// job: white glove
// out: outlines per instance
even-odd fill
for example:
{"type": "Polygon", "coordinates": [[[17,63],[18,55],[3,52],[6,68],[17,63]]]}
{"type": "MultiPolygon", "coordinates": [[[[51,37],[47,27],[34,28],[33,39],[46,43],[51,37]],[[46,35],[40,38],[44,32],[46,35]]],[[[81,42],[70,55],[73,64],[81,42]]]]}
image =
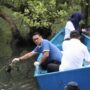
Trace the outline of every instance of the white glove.
{"type": "Polygon", "coordinates": [[[86,29],[82,29],[82,32],[86,32],[86,29]]]}
{"type": "Polygon", "coordinates": [[[12,63],[16,63],[20,61],[20,59],[18,58],[14,58],[12,61],[12,63]]]}
{"type": "Polygon", "coordinates": [[[34,62],[34,66],[40,65],[40,62],[36,61],[34,62]]]}

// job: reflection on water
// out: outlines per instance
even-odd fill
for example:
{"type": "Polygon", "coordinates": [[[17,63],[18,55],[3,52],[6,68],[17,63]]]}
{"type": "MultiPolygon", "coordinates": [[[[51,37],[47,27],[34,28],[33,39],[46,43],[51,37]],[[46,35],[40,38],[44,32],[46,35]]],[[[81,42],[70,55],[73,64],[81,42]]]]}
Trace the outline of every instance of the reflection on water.
{"type": "Polygon", "coordinates": [[[10,73],[6,71],[7,67],[11,60],[11,58],[9,57],[0,57],[0,90],[39,90],[38,87],[37,82],[36,84],[36,80],[33,76],[34,72],[33,60],[26,60],[28,61],[18,63],[15,67],[14,66],[10,73]]]}

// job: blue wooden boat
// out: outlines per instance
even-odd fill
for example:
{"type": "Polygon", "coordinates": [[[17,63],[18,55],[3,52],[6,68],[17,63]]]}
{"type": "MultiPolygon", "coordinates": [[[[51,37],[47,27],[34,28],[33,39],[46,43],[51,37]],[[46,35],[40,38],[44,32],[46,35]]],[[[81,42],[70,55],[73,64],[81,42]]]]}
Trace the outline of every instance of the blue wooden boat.
{"type": "MultiPolygon", "coordinates": [[[[57,72],[47,73],[47,71],[44,71],[39,68],[41,67],[36,66],[35,73],[35,75],[34,75],[37,80],[40,87],[40,90],[64,90],[64,87],[68,82],[73,81],[78,83],[80,88],[80,90],[90,90],[90,68],[87,64],[87,63],[84,62],[84,64],[83,68],[72,70],[60,72],[57,72]]],[[[52,39],[51,42],[55,44],[58,48],[62,50],[62,43],[64,39],[64,29],[60,30],[52,39]]],[[[86,45],[87,45],[89,52],[90,50],[90,37],[87,36],[83,34],[81,35],[85,38],[83,43],[86,45]]],[[[42,54],[40,54],[40,55],[37,60],[38,60],[40,59],[42,54]]]]}

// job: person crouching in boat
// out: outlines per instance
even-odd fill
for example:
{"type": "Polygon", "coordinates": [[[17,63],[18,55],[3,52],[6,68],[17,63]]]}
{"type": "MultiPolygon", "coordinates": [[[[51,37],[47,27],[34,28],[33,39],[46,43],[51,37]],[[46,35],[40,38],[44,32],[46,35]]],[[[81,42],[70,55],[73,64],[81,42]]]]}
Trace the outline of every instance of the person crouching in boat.
{"type": "Polygon", "coordinates": [[[43,70],[47,70],[49,73],[49,71],[48,67],[50,63],[53,63],[59,66],[61,63],[62,54],[60,50],[53,44],[49,41],[45,39],[43,39],[41,35],[39,35],[41,34],[37,32],[33,34],[32,38],[33,42],[37,45],[35,49],[32,51],[20,57],[16,58],[15,57],[12,61],[12,63],[16,63],[16,62],[25,60],[33,56],[38,55],[41,53],[42,53],[42,56],[40,60],[39,61],[35,61],[34,64],[35,66],[39,65],[43,70]]]}

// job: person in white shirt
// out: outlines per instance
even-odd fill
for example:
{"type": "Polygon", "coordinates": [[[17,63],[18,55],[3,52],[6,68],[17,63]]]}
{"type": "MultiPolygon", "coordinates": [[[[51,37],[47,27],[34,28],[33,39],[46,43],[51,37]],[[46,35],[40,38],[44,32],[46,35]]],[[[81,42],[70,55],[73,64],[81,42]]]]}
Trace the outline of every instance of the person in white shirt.
{"type": "Polygon", "coordinates": [[[49,68],[50,72],[57,71],[65,71],[75,69],[82,68],[83,66],[83,62],[85,59],[88,63],[89,65],[90,63],[90,54],[87,48],[80,40],[80,33],[79,32],[75,30],[76,31],[72,31],[70,34],[70,40],[64,40],[64,42],[62,44],[63,53],[61,61],[61,64],[59,66],[55,64],[50,64],[48,68],[49,68]]]}
{"type": "Polygon", "coordinates": [[[63,54],[61,62],[61,65],[59,66],[59,70],[62,71],[74,69],[82,68],[84,58],[87,62],[89,62],[90,64],[90,54],[86,46],[82,43],[81,43],[80,39],[80,35],[78,31],[72,31],[70,34],[70,38],[72,39],[64,41],[62,45],[63,49],[63,54]]]}
{"type": "Polygon", "coordinates": [[[70,37],[70,32],[75,30],[73,23],[70,21],[69,20],[66,24],[65,29],[65,34],[64,39],[69,39],[70,37]]]}

